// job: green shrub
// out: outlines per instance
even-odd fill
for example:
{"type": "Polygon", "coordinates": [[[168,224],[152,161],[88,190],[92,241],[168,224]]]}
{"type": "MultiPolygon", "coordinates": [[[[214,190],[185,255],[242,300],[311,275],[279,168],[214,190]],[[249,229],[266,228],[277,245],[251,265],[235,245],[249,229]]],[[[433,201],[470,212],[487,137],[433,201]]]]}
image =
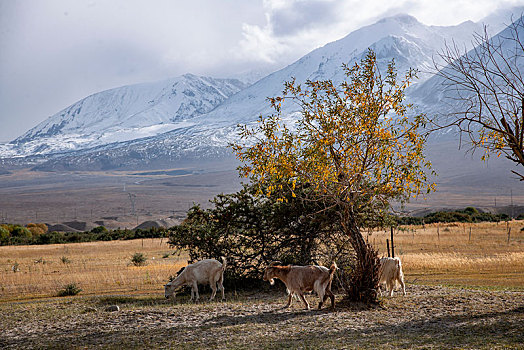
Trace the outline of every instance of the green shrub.
{"type": "Polygon", "coordinates": [[[26,238],[30,238],[32,237],[32,233],[26,228],[22,226],[16,225],[12,228],[11,232],[11,236],[15,237],[19,237],[23,239],[26,238]]]}
{"type": "Polygon", "coordinates": [[[63,287],[63,289],[59,290],[57,294],[59,297],[66,296],[73,296],[79,294],[82,290],[75,284],[77,283],[71,283],[63,287]]]}
{"type": "Polygon", "coordinates": [[[308,191],[312,189],[295,188],[296,197],[290,192],[286,200],[280,201],[257,194],[257,187],[245,185],[243,189],[237,193],[217,196],[210,202],[215,206],[211,209],[203,209],[196,204],[187,212],[187,217],[183,223],[170,229],[169,244],[175,248],[175,252],[188,251],[191,262],[212,257],[219,260],[222,255],[228,259],[225,280],[232,288],[242,288],[253,283],[254,288],[261,280],[263,271],[271,261],[277,260],[285,264],[305,265],[312,264],[330,264],[336,256],[348,254],[349,248],[346,237],[341,234],[333,211],[327,210],[318,203],[302,199],[308,196],[298,191],[308,191]]]}
{"type": "Polygon", "coordinates": [[[472,215],[479,214],[479,212],[476,208],[472,207],[467,207],[462,211],[465,213],[469,215],[472,215]]]}
{"type": "Polygon", "coordinates": [[[71,263],[71,260],[66,257],[67,256],[63,256],[61,257],[61,261],[63,264],[67,264],[71,263]]]}
{"type": "Polygon", "coordinates": [[[8,229],[2,225],[1,227],[0,225],[0,242],[5,243],[3,242],[7,243],[10,237],[10,233],[8,229]]]}
{"type": "Polygon", "coordinates": [[[107,233],[108,231],[108,229],[103,226],[98,226],[94,228],[90,231],[93,233],[99,233],[97,234],[103,233],[107,233]]]}
{"type": "Polygon", "coordinates": [[[430,213],[423,217],[397,217],[393,220],[399,225],[415,225],[435,223],[439,223],[461,222],[466,223],[489,222],[496,222],[508,220],[509,216],[506,214],[501,214],[481,213],[476,208],[468,207],[462,210],[450,211],[439,211],[430,213]]]}
{"type": "Polygon", "coordinates": [[[136,253],[132,256],[131,261],[135,266],[142,266],[146,264],[147,258],[141,253],[136,253]]]}

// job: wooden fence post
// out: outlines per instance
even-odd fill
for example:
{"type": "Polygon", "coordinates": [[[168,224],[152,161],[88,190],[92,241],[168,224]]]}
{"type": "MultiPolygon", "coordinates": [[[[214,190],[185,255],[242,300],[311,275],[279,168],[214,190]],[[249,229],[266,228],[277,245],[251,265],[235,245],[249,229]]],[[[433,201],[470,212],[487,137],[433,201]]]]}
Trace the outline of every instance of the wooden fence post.
{"type": "Polygon", "coordinates": [[[393,258],[395,257],[394,250],[394,246],[393,231],[393,227],[391,227],[391,257],[393,258]]]}
{"type": "Polygon", "coordinates": [[[391,257],[390,252],[389,243],[389,239],[386,239],[387,247],[388,257],[391,257]]]}

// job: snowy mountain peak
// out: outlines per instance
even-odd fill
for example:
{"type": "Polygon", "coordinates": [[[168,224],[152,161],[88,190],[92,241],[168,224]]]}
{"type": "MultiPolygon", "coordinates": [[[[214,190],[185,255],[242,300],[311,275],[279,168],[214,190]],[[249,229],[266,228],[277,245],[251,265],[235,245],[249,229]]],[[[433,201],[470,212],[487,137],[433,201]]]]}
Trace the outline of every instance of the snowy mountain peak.
{"type": "Polygon", "coordinates": [[[230,96],[245,88],[247,85],[235,79],[217,79],[189,74],[163,81],[125,86],[104,91],[86,97],[52,116],[9,144],[0,149],[13,156],[19,152],[32,154],[58,152],[73,149],[86,148],[113,142],[118,142],[151,136],[191,124],[190,120],[199,115],[209,112],[230,96]]]}
{"type": "Polygon", "coordinates": [[[416,18],[408,14],[404,13],[400,13],[398,14],[384,18],[376,22],[377,24],[384,23],[392,22],[396,22],[400,24],[404,24],[412,26],[421,24],[416,18]]]}
{"type": "MultiPolygon", "coordinates": [[[[189,74],[159,82],[126,86],[92,95],[66,108],[34,128],[10,144],[0,146],[0,157],[26,156],[40,154],[54,159],[48,168],[67,163],[67,169],[87,165],[103,156],[106,167],[113,158],[115,166],[162,159],[167,162],[186,156],[201,157],[230,153],[225,147],[229,142],[235,142],[237,135],[237,124],[248,124],[256,120],[259,116],[273,113],[266,97],[281,96],[284,82],[295,78],[300,85],[307,80],[331,80],[337,84],[346,79],[341,64],[352,64],[362,58],[370,47],[376,52],[379,65],[385,65],[393,59],[400,76],[410,68],[420,69],[419,80],[409,88],[408,94],[417,89],[432,75],[433,60],[446,43],[452,41],[461,46],[471,45],[472,33],[482,31],[482,25],[468,21],[455,26],[426,26],[410,15],[398,14],[361,28],[336,41],[330,43],[313,51],[286,67],[268,75],[249,86],[235,79],[216,79],[189,74]],[[67,156],[59,153],[71,151],[67,156]]],[[[283,113],[292,117],[299,107],[291,104],[284,104],[283,113]]],[[[424,91],[430,96],[432,91],[424,91]]]]}

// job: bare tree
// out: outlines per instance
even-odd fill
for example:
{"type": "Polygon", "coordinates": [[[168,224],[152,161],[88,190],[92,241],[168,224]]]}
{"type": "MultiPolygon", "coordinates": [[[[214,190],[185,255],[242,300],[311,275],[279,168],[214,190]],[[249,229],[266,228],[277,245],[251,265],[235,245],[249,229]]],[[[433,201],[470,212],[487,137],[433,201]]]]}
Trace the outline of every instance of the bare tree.
{"type": "MultiPolygon", "coordinates": [[[[483,161],[491,155],[504,155],[519,167],[524,166],[524,80],[522,74],[524,67],[524,45],[522,40],[524,35],[524,19],[522,16],[495,37],[490,37],[486,25],[483,32],[475,34],[473,39],[474,49],[467,51],[454,44],[447,45],[439,55],[443,63],[435,63],[439,76],[443,78],[446,89],[446,96],[456,108],[449,118],[444,122],[440,121],[439,127],[457,127],[462,137],[469,139],[473,151],[480,149],[484,150],[483,161]]],[[[524,176],[520,171],[513,171],[523,182],[524,176]]]]}

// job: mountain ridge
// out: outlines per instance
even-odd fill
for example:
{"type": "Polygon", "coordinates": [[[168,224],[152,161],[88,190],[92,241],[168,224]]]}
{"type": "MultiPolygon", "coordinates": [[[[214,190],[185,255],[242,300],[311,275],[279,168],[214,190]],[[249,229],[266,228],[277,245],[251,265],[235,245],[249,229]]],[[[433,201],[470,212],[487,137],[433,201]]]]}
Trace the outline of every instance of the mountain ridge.
{"type": "MultiPolygon", "coordinates": [[[[434,55],[449,39],[467,46],[472,33],[480,29],[480,24],[469,21],[453,26],[426,26],[410,15],[401,14],[379,20],[373,24],[361,28],[340,39],[316,49],[289,65],[247,86],[236,80],[199,77],[190,74],[174,79],[205,80],[213,86],[222,86],[224,90],[209,91],[207,103],[205,111],[190,103],[187,109],[175,117],[172,110],[173,104],[160,104],[157,110],[160,114],[145,115],[144,111],[149,111],[147,103],[158,98],[159,91],[148,90],[137,110],[128,118],[106,127],[98,133],[90,131],[88,124],[71,124],[69,130],[57,116],[58,122],[51,123],[48,119],[8,145],[0,145],[0,159],[4,165],[22,163],[21,157],[38,164],[34,169],[41,169],[88,167],[93,164],[100,168],[124,168],[150,165],[157,159],[158,163],[179,161],[187,157],[200,158],[223,156],[232,153],[225,147],[237,139],[236,125],[253,123],[259,116],[273,113],[266,98],[281,95],[283,83],[294,77],[300,84],[307,80],[329,79],[339,84],[345,77],[341,68],[343,63],[351,64],[363,57],[369,46],[376,51],[379,64],[383,65],[395,58],[399,75],[412,66],[421,70],[421,79],[414,85],[423,85],[431,76],[429,69],[433,62],[434,55]],[[53,143],[38,142],[46,139],[36,137],[38,129],[43,136],[47,131],[53,143]],[[149,118],[149,124],[132,124],[143,117],[149,118]],[[83,130],[84,134],[61,133],[65,131],[83,130]]],[[[85,109],[77,104],[88,97],[55,114],[59,116],[63,112],[74,121],[85,109]]],[[[284,106],[284,113],[291,115],[299,109],[292,106],[284,106]]],[[[193,88],[185,96],[191,100],[191,93],[200,98],[193,88]]],[[[114,88],[106,91],[119,91],[123,88],[114,88]]],[[[183,91],[177,91],[179,95],[184,95],[183,91]]]]}
{"type": "Polygon", "coordinates": [[[219,79],[186,74],[182,76],[155,82],[130,85],[107,90],[93,94],[71,105],[52,116],[9,143],[0,147],[0,152],[13,156],[58,153],[70,150],[77,150],[156,135],[163,132],[190,125],[190,120],[196,116],[210,111],[230,96],[244,88],[245,84],[236,79],[219,79]]]}

